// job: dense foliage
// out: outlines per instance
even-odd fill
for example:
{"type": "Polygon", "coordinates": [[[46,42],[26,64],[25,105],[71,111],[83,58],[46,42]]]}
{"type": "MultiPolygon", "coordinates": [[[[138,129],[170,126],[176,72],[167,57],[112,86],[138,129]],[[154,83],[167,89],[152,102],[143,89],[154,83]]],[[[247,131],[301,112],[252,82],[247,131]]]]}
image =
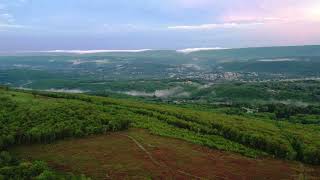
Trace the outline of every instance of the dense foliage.
{"type": "MultiPolygon", "coordinates": [[[[17,102],[6,96],[0,96],[1,116],[1,124],[2,138],[0,142],[0,147],[5,147],[12,144],[20,144],[40,142],[48,143],[58,139],[69,137],[79,137],[91,134],[102,133],[124,129],[128,128],[128,122],[122,114],[119,114],[112,116],[104,112],[103,108],[101,107],[77,101],[47,101],[43,100],[39,101],[32,99],[37,95],[29,95],[29,99],[21,99],[17,102]]],[[[10,95],[14,97],[15,93],[10,95]]]]}
{"type": "Polygon", "coordinates": [[[84,176],[76,176],[70,173],[68,174],[63,174],[55,172],[50,169],[45,162],[41,161],[27,162],[22,162],[18,160],[13,156],[9,153],[5,151],[1,151],[0,154],[0,180],[23,179],[48,180],[57,180],[55,179],[64,180],[87,180],[91,179],[84,176]]]}

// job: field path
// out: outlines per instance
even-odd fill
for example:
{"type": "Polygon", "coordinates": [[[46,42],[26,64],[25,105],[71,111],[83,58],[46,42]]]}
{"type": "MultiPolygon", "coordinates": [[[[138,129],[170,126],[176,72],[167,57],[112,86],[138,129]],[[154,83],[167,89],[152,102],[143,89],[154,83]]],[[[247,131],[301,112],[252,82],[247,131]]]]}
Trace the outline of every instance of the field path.
{"type": "Polygon", "coordinates": [[[229,152],[215,150],[183,141],[178,139],[164,137],[153,135],[142,129],[131,129],[127,131],[112,133],[105,135],[99,135],[76,139],[68,139],[49,144],[44,144],[24,145],[13,148],[9,150],[18,157],[22,157],[32,160],[44,160],[53,168],[59,171],[72,172],[76,174],[84,174],[97,180],[112,179],[118,180],[127,179],[139,180],[150,179],[160,180],[211,179],[225,180],[278,179],[296,179],[303,178],[312,180],[316,180],[320,179],[320,166],[315,166],[301,165],[301,163],[278,160],[270,158],[264,159],[253,159],[229,152]]]}
{"type": "MultiPolygon", "coordinates": [[[[160,167],[162,167],[170,169],[171,171],[173,170],[169,167],[165,165],[160,163],[156,160],[154,158],[150,152],[149,152],[144,148],[142,144],[140,144],[137,140],[132,137],[128,135],[122,135],[129,138],[140,148],[140,149],[146,153],[152,162],[160,167]]],[[[190,177],[194,179],[205,179],[200,177],[199,177],[183,171],[181,170],[179,170],[175,171],[186,176],[190,177]]]]}
{"type": "Polygon", "coordinates": [[[159,162],[154,159],[150,152],[149,152],[144,148],[142,144],[140,144],[137,140],[132,137],[128,135],[121,135],[127,137],[133,141],[139,148],[147,154],[150,159],[154,164],[159,166],[163,166],[163,165],[159,163],[159,162]]]}

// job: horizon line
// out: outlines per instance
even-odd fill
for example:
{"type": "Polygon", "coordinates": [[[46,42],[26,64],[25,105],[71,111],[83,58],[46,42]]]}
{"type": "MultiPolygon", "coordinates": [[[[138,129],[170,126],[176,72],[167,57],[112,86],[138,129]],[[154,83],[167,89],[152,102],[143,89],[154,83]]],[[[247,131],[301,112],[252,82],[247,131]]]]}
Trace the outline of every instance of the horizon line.
{"type": "Polygon", "coordinates": [[[196,47],[177,49],[147,49],[149,48],[143,49],[65,49],[43,50],[24,50],[0,51],[0,54],[13,54],[18,53],[16,54],[23,53],[55,53],[60,54],[58,53],[77,54],[83,55],[87,54],[108,53],[136,53],[150,51],[175,51],[179,53],[189,53],[201,51],[215,51],[233,49],[241,49],[260,48],[264,48],[285,47],[293,47],[314,46],[320,46],[320,44],[309,44],[305,45],[287,45],[265,46],[258,46],[236,47],[230,48],[226,47],[196,47]]]}

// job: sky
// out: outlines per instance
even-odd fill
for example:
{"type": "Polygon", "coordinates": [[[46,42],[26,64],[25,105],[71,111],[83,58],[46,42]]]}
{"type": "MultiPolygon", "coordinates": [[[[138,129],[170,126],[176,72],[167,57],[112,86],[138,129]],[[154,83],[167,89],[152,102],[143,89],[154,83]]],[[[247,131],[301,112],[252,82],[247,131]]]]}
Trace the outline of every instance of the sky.
{"type": "Polygon", "coordinates": [[[184,0],[0,0],[0,51],[56,50],[58,49],[79,50],[102,49],[172,49],[217,47],[226,48],[243,47],[299,45],[320,44],[320,0],[184,0]]]}

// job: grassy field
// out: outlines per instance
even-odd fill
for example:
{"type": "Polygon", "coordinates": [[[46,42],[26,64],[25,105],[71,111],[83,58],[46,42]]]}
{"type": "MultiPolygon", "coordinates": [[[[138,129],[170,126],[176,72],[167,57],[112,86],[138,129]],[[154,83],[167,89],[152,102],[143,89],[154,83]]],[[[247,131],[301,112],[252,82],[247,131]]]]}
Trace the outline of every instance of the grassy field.
{"type": "Polygon", "coordinates": [[[69,139],[50,144],[37,144],[29,146],[18,146],[9,150],[19,158],[26,158],[30,160],[44,160],[48,162],[50,166],[61,171],[70,171],[76,174],[82,173],[95,179],[161,179],[165,178],[174,179],[234,179],[240,177],[247,179],[279,179],[292,179],[301,177],[313,179],[320,176],[320,167],[305,166],[299,163],[270,159],[251,159],[236,154],[209,149],[204,147],[176,139],[162,137],[149,134],[147,131],[139,129],[129,129],[131,130],[106,135],[92,136],[81,139],[69,139]]]}

